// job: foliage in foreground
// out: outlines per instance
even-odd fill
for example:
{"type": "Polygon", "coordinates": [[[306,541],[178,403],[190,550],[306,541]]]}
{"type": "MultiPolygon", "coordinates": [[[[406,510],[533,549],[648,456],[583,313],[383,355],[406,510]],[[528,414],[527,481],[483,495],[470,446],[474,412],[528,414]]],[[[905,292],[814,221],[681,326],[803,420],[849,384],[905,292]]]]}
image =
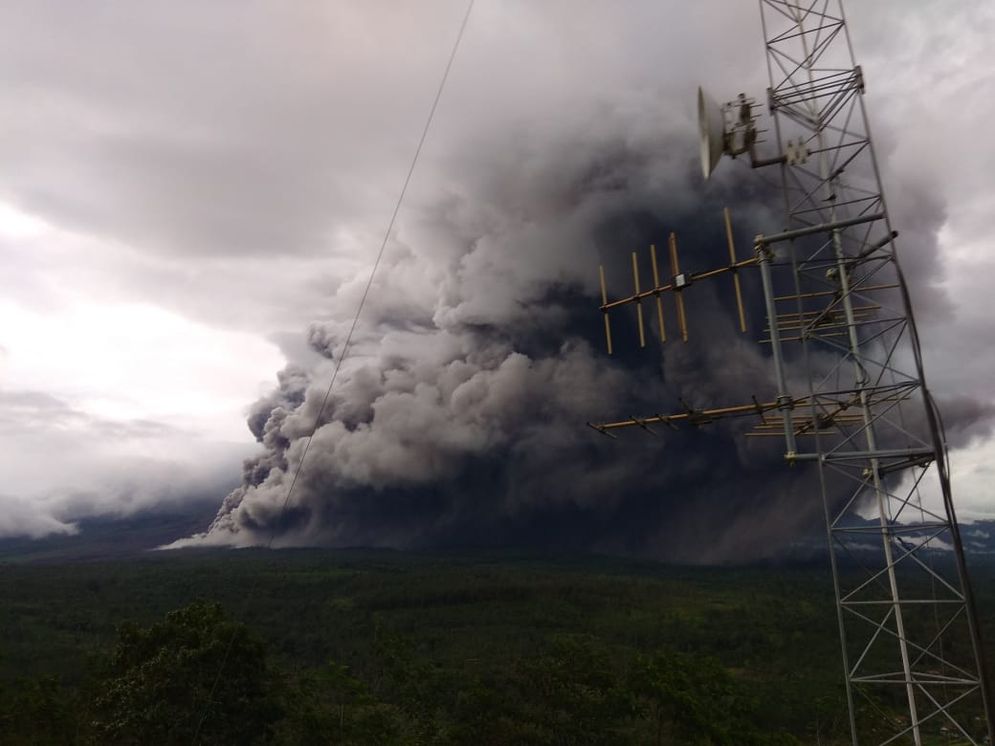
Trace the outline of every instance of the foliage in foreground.
{"type": "MultiPolygon", "coordinates": [[[[0,743],[190,743],[208,700],[213,701],[199,737],[201,743],[503,744],[849,743],[830,580],[822,568],[684,568],[601,558],[536,559],[485,555],[437,556],[358,551],[178,553],[129,562],[0,565],[0,743]],[[209,698],[222,645],[233,639],[231,670],[242,672],[209,698]],[[228,714],[253,724],[240,733],[221,726],[228,714]],[[221,605],[191,603],[202,597],[221,605]]],[[[987,641],[995,640],[995,571],[982,564],[975,578],[987,641]]]]}
{"type": "Polygon", "coordinates": [[[797,743],[789,736],[761,736],[752,720],[753,709],[744,689],[714,660],[668,651],[626,658],[589,635],[555,636],[537,658],[519,661],[498,680],[458,680],[415,652],[408,639],[380,629],[373,654],[379,665],[371,681],[360,680],[343,664],[332,663],[304,672],[275,671],[268,662],[264,645],[242,624],[231,621],[217,604],[198,602],[175,611],[145,628],[129,622],[120,627],[116,645],[99,660],[85,685],[75,691],[63,689],[52,679],[25,681],[0,689],[0,743],[39,743],[162,744],[464,744],[726,744],[797,743]]]}
{"type": "Polygon", "coordinates": [[[218,604],[196,603],[167,614],[164,620],[145,628],[129,622],[120,628],[118,642],[98,676],[90,708],[93,714],[92,727],[102,743],[195,743],[198,739],[212,743],[244,743],[267,739],[280,712],[271,694],[272,687],[263,644],[243,625],[229,621],[218,604]]]}

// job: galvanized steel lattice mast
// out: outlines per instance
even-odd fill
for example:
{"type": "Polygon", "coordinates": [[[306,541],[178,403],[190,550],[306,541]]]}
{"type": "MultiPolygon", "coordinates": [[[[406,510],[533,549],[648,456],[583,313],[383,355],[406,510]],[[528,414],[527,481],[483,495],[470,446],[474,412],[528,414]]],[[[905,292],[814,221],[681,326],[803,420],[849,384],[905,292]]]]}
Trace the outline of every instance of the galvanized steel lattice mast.
{"type": "MultiPolygon", "coordinates": [[[[846,694],[853,743],[995,743],[995,728],[975,610],[951,494],[945,438],[939,412],[926,386],[914,318],[883,193],[863,100],[864,77],[854,59],[841,0],[759,0],[770,84],[766,100],[773,127],[772,157],[758,159],[753,101],[744,97],[724,108],[716,147],[728,154],[748,153],[753,167],[772,166],[780,169],[787,221],[780,232],[754,238],[755,257],[737,262],[730,242],[730,265],[696,275],[679,274],[673,238],[671,244],[673,277],[661,285],[653,253],[654,287],[640,291],[635,254],[632,260],[637,291],[630,297],[602,304],[611,346],[607,315],[615,306],[636,303],[642,340],[642,301],[656,301],[664,340],[661,296],[674,294],[683,337],[687,336],[681,296],[694,280],[756,266],[761,270],[777,392],[769,401],[592,425],[603,433],[630,426],[709,422],[725,416],[759,416],[755,435],[784,434],[788,463],[814,465],[825,514],[841,641],[846,694]]],[[[703,124],[703,148],[708,151],[708,122],[703,124]]]]}
{"type": "MultiPolygon", "coordinates": [[[[854,59],[841,1],[806,3],[760,0],[770,84],[768,102],[779,152],[793,154],[780,165],[787,217],[786,239],[795,298],[783,301],[794,309],[769,321],[798,339],[809,375],[808,407],[813,421],[849,411],[860,414],[824,438],[815,427],[814,448],[793,458],[815,460],[825,505],[854,743],[865,729],[857,719],[896,696],[906,703],[907,717],[895,722],[880,718],[869,731],[878,743],[910,741],[920,745],[930,732],[942,730],[978,744],[992,729],[975,611],[951,495],[946,450],[938,412],[926,386],[918,340],[908,294],[898,260],[863,101],[864,78],[854,59]],[[840,573],[840,565],[857,557],[865,573],[840,573]],[[841,502],[829,487],[838,481],[850,488],[841,502]],[[875,514],[876,527],[861,519],[856,510],[875,514]],[[940,545],[953,549],[953,563],[936,551],[940,545]],[[836,359],[828,366],[813,359],[828,352],[836,359]],[[924,504],[923,493],[940,497],[924,504]],[[982,713],[986,722],[971,721],[982,713]],[[868,542],[880,543],[870,552],[868,542]]],[[[777,237],[757,237],[758,249],[773,246],[777,237]]]]}

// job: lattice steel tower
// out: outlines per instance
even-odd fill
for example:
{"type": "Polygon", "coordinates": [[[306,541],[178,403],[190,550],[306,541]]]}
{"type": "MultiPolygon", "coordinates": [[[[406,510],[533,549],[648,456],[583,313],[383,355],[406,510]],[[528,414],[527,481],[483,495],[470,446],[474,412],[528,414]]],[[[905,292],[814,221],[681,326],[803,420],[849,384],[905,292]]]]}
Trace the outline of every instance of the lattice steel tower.
{"type": "Polygon", "coordinates": [[[756,417],[755,435],[784,437],[788,464],[812,467],[812,488],[819,491],[825,509],[852,743],[994,743],[995,729],[978,625],[950,488],[946,445],[940,414],[926,386],[918,336],[881,185],[863,100],[864,77],[854,60],[841,0],[759,0],[770,84],[766,103],[772,126],[772,141],[760,143],[756,121],[760,107],[745,95],[720,107],[699,91],[703,171],[707,178],[722,154],[747,156],[752,166],[780,170],[786,222],[778,232],[754,237],[752,258],[737,260],[727,211],[730,264],[699,273],[681,273],[674,236],[670,241],[671,276],[661,283],[654,249],[652,253],[653,288],[640,291],[637,255],[633,253],[634,294],[609,302],[602,273],[602,307],[611,352],[610,310],[635,303],[641,341],[646,342],[641,303],[655,302],[661,341],[666,339],[662,299],[673,294],[681,337],[689,335],[682,297],[696,282],[727,273],[733,275],[741,329],[746,330],[738,272],[756,267],[761,273],[776,392],[752,403],[642,417],[591,425],[602,433],[633,426],[701,424],[725,417],[756,417]]]}

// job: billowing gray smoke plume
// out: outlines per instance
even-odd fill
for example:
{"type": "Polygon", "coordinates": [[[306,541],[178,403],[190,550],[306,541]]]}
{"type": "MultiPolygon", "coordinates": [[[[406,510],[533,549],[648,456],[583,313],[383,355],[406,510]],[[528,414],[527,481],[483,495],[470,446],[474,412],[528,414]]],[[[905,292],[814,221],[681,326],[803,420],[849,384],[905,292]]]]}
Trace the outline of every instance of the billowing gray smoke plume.
{"type": "MultiPolygon", "coordinates": [[[[629,252],[640,249],[648,273],[648,243],[665,244],[669,229],[678,231],[686,269],[699,270],[725,261],[720,205],[731,203],[742,247],[750,235],[779,225],[777,195],[758,188],[748,171],[735,169],[703,199],[691,139],[661,134],[634,136],[628,118],[611,114],[596,132],[580,130],[557,144],[512,138],[455,156],[429,199],[408,208],[373,285],[356,337],[308,448],[308,443],[362,288],[364,267],[352,282],[328,289],[333,316],[307,329],[308,349],[279,374],[277,389],[253,405],[248,422],[263,451],[245,464],[242,485],[228,495],[208,531],[181,543],[367,545],[401,547],[516,545],[638,553],[698,562],[769,555],[819,524],[822,508],[808,472],[783,468],[781,444],[736,437],[747,425],[736,422],[679,432],[629,433],[612,442],[584,426],[586,421],[725,404],[772,396],[771,365],[757,342],[763,325],[757,287],[747,280],[752,332],[744,338],[734,326],[728,287],[703,284],[687,296],[692,342],[638,351],[633,319],[622,311],[613,316],[617,359],[603,353],[595,281],[599,262],[606,265],[614,297],[629,291],[629,252]]],[[[975,427],[992,413],[963,400],[954,428],[975,427]]],[[[916,278],[931,272],[928,259],[908,262],[916,278]]]]}
{"type": "MultiPolygon", "coordinates": [[[[258,377],[276,372],[274,338],[289,363],[275,390],[252,407],[249,424],[260,450],[203,542],[367,543],[396,545],[510,543],[616,549],[700,559],[758,554],[791,536],[813,511],[798,502],[774,445],[735,437],[743,422],[653,437],[638,430],[612,442],[583,426],[587,420],[725,403],[772,393],[755,285],[749,288],[751,335],[734,331],[728,284],[699,285],[688,294],[692,342],[638,351],[632,316],[615,315],[616,358],[604,354],[595,278],[603,260],[615,296],[629,290],[629,252],[678,231],[686,268],[699,269],[725,261],[719,208],[731,205],[743,254],[754,231],[781,227],[779,195],[747,193],[772,178],[726,161],[707,187],[696,176],[695,89],[701,84],[720,101],[744,92],[762,100],[767,84],[760,18],[755,3],[508,1],[476,3],[350,357],[286,513],[280,505],[353,313],[467,2],[141,3],[16,0],[5,2],[0,77],[7,102],[0,146],[0,250],[5,254],[0,431],[4,493],[32,501],[9,508],[0,533],[61,531],[78,518],[187,506],[191,493],[224,493],[235,479],[247,443],[230,441],[232,401],[251,401],[258,377]],[[138,342],[133,350],[91,314],[107,313],[138,342]]],[[[994,400],[995,332],[988,316],[992,166],[976,136],[995,116],[990,52],[995,23],[990,1],[909,4],[894,1],[848,4],[849,31],[861,65],[892,214],[923,319],[957,323],[927,337],[935,388],[994,400]]],[[[995,440],[974,451],[974,505],[990,512],[987,470],[995,440]]],[[[983,428],[983,408],[964,398],[961,419],[983,428]]]]}

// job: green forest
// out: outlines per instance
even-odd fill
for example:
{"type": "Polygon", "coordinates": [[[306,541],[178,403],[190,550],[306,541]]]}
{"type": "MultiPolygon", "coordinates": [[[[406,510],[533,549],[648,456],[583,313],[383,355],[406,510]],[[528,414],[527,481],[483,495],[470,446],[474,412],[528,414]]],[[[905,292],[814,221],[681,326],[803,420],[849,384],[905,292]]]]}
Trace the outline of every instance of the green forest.
{"type": "MultiPolygon", "coordinates": [[[[427,555],[384,551],[239,551],[157,553],[127,562],[0,564],[0,744],[245,744],[832,744],[849,742],[829,570],[820,564],[793,567],[693,568],[597,557],[545,558],[509,555],[427,555]]],[[[974,580],[988,643],[995,638],[995,565],[974,563],[974,580]]]]}

